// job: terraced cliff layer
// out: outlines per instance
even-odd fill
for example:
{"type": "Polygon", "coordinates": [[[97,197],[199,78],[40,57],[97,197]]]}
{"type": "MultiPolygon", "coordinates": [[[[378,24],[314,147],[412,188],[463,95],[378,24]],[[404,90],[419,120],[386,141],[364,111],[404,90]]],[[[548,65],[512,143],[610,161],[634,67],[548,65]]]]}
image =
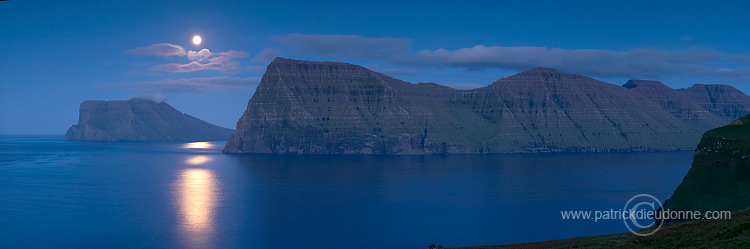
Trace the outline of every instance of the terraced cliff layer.
{"type": "Polygon", "coordinates": [[[665,204],[663,208],[673,210],[706,211],[732,211],[745,209],[750,207],[750,116],[746,116],[725,126],[711,130],[705,133],[696,149],[692,166],[670,199],[665,204]]]}
{"type": "Polygon", "coordinates": [[[229,138],[234,131],[230,129],[219,127],[178,111],[166,103],[157,103],[153,101],[141,98],[136,98],[126,101],[84,101],[80,106],[79,123],[69,128],[64,139],[71,141],[193,141],[224,140],[229,138]]]}
{"type": "Polygon", "coordinates": [[[691,149],[696,145],[702,133],[711,128],[718,127],[750,112],[750,97],[727,85],[696,85],[690,88],[675,90],[653,81],[630,81],[622,87],[579,75],[568,74],[547,68],[535,68],[497,81],[486,87],[469,90],[458,90],[430,83],[411,84],[352,64],[329,62],[314,62],[277,58],[269,66],[237,126],[237,130],[225,147],[225,153],[374,154],[460,154],[568,151],[630,151],[691,149]]]}

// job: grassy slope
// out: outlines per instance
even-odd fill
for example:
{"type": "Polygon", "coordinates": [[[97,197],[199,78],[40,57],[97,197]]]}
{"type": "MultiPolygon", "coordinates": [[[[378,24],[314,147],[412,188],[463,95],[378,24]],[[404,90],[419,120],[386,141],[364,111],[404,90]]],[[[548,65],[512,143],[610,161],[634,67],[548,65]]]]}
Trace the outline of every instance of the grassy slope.
{"type": "Polygon", "coordinates": [[[750,210],[733,212],[731,220],[701,220],[665,225],[653,235],[645,237],[636,236],[631,233],[625,233],[586,237],[507,245],[460,247],[464,249],[495,249],[518,248],[750,248],[750,210]]]}
{"type": "Polygon", "coordinates": [[[691,169],[687,174],[672,196],[666,203],[665,208],[673,210],[727,210],[731,211],[746,209],[750,201],[750,115],[733,122],[729,125],[714,129],[705,133],[696,151],[691,169]]]}

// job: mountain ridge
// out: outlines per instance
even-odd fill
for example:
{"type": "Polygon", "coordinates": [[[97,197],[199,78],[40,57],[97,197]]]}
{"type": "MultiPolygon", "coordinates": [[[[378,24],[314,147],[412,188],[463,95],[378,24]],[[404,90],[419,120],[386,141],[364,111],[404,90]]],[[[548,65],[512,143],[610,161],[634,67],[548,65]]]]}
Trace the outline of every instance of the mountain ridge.
{"type": "Polygon", "coordinates": [[[688,89],[660,89],[676,99],[676,104],[670,99],[654,100],[644,91],[647,87],[623,87],[581,75],[564,73],[555,69],[538,67],[498,80],[487,86],[473,89],[459,90],[435,84],[413,84],[349,63],[305,61],[277,58],[269,66],[238,124],[237,130],[225,147],[225,153],[368,154],[470,154],[527,152],[680,150],[693,148],[703,132],[734,120],[736,115],[750,113],[750,97],[722,86],[704,85],[688,89]]]}

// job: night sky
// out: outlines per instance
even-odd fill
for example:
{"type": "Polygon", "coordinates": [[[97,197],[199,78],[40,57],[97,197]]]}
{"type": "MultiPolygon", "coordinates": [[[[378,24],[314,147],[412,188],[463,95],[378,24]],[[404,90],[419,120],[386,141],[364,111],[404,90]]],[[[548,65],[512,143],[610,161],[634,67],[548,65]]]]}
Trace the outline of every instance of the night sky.
{"type": "Polygon", "coordinates": [[[218,125],[233,128],[243,112],[268,63],[276,56],[297,59],[351,62],[409,82],[433,82],[461,89],[480,87],[499,79],[536,66],[552,67],[570,73],[577,73],[620,85],[631,79],[656,79],[676,89],[696,84],[729,84],[746,93],[750,92],[750,19],[748,3],[723,1],[656,3],[648,1],[291,1],[57,1],[12,0],[0,2],[0,134],[63,134],[78,118],[78,105],[85,100],[123,100],[138,96],[164,100],[181,111],[218,125]],[[194,34],[204,38],[200,46],[191,43],[194,34]]]}

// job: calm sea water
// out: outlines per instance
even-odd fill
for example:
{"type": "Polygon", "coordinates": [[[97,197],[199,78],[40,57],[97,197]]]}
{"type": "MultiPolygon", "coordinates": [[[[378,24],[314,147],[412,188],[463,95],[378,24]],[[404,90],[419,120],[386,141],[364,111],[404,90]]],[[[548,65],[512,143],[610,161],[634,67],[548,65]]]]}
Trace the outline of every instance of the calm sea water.
{"type": "Polygon", "coordinates": [[[225,155],[220,152],[223,142],[189,144],[179,143],[90,143],[66,142],[57,137],[7,137],[0,137],[0,248],[367,248],[424,248],[428,245],[461,246],[514,243],[624,232],[628,231],[621,220],[598,221],[562,220],[560,210],[605,210],[622,208],[626,201],[635,194],[648,193],[662,200],[669,197],[691,165],[692,152],[646,153],[476,155],[434,156],[307,156],[225,155]]]}

